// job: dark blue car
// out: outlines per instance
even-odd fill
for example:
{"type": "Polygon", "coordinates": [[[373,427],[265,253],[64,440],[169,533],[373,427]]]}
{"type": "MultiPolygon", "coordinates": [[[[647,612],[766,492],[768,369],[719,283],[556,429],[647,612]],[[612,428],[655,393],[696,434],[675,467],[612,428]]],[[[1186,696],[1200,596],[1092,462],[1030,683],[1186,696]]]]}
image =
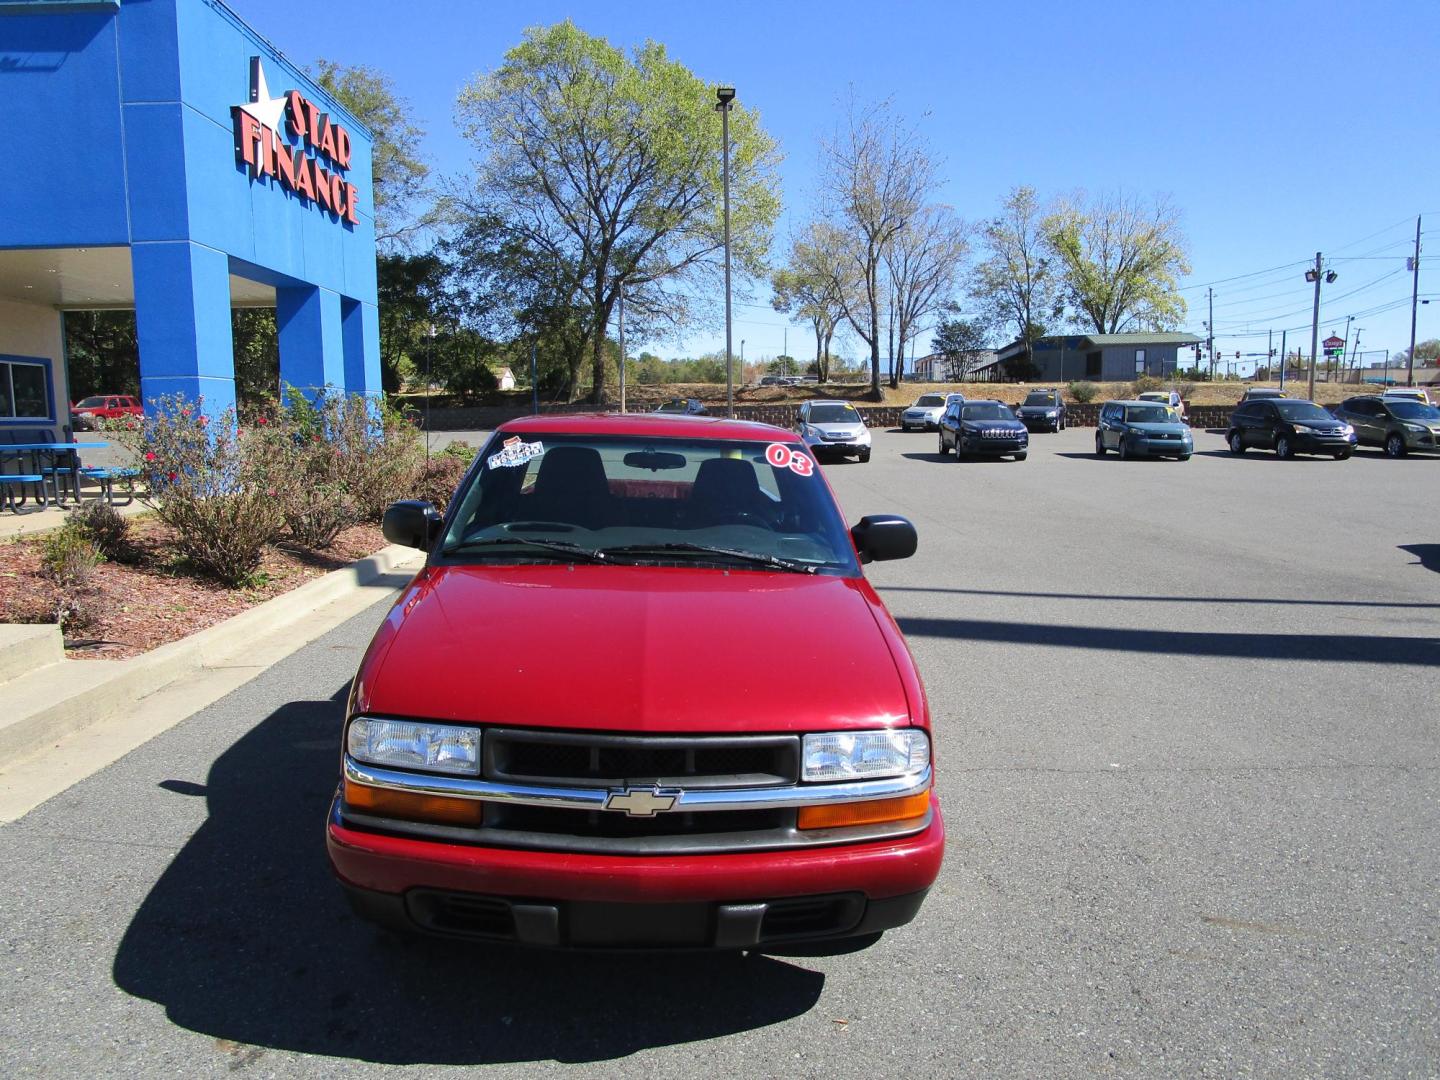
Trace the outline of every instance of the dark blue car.
{"type": "Polygon", "coordinates": [[[994,400],[951,401],[939,422],[939,452],[943,455],[954,449],[959,459],[969,455],[1011,456],[1018,461],[1027,458],[1029,433],[1026,427],[1004,403],[994,400]]]}

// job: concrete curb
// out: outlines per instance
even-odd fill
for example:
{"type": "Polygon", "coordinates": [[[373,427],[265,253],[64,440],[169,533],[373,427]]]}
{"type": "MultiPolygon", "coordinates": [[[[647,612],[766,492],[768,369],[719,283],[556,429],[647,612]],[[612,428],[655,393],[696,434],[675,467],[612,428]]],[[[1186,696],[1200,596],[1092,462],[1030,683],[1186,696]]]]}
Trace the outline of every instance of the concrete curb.
{"type": "MultiPolygon", "coordinates": [[[[193,671],[220,663],[244,665],[249,647],[262,638],[297,623],[320,608],[373,585],[391,589],[404,584],[398,568],[421,557],[420,551],[391,545],[376,554],[332,572],[211,627],[126,661],[63,660],[6,683],[6,719],[0,722],[0,770],[52,747],[60,739],[113,717],[193,671]]],[[[311,638],[294,642],[297,649],[311,638]]]]}

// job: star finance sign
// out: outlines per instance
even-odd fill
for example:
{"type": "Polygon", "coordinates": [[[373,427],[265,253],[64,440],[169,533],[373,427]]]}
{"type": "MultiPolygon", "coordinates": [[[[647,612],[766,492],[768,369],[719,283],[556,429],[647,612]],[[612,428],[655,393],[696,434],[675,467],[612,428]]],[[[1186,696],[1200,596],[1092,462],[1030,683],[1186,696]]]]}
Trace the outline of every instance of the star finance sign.
{"type": "Polygon", "coordinates": [[[339,174],[350,167],[352,139],[346,130],[294,89],[279,97],[271,98],[259,57],[250,58],[250,102],[232,107],[237,162],[244,162],[252,178],[268,176],[299,197],[313,203],[338,218],[358,225],[358,189],[339,174]],[[282,120],[287,138],[281,135],[282,120]]]}

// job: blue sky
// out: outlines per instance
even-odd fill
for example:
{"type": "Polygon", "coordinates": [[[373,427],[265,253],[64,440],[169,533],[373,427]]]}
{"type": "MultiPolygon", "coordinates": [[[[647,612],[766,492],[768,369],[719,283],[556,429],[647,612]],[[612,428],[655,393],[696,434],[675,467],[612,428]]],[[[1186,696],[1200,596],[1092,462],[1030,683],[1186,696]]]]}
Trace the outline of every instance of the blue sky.
{"type": "MultiPolygon", "coordinates": [[[[815,183],[818,138],[832,130],[852,85],[859,100],[887,98],[922,129],[945,164],[942,198],[969,219],[989,216],[1010,187],[1026,182],[1047,195],[1086,188],[1168,193],[1183,211],[1194,273],[1181,284],[1190,309],[1186,328],[1202,334],[1207,284],[1214,283],[1217,344],[1229,352],[1263,352],[1271,328],[1308,347],[1311,295],[1303,265],[1322,249],[1340,277],[1322,293],[1321,338],[1356,316],[1367,361],[1408,346],[1410,280],[1403,263],[1413,244],[1416,214],[1425,214],[1420,293],[1440,300],[1440,8],[1436,0],[1259,0],[1180,4],[1115,0],[1105,3],[730,3],[426,0],[351,0],[343,8],[288,0],[227,0],[234,9],[299,64],[325,58],[387,71],[428,132],[426,151],[432,166],[444,174],[465,171],[471,155],[452,125],[454,97],[472,75],[496,67],[526,27],[572,18],[584,29],[627,47],[652,37],[705,80],[731,82],[782,145],[785,208],[776,242],[806,219],[815,183]]],[[[745,338],[748,359],[780,352],[785,319],[769,311],[763,289],[735,313],[735,339],[745,338]]],[[[723,325],[656,349],[666,356],[723,347],[723,325]]],[[[1419,308],[1419,338],[1440,337],[1439,302],[1419,308]]],[[[814,342],[804,327],[791,327],[790,352],[803,357],[814,342]]]]}

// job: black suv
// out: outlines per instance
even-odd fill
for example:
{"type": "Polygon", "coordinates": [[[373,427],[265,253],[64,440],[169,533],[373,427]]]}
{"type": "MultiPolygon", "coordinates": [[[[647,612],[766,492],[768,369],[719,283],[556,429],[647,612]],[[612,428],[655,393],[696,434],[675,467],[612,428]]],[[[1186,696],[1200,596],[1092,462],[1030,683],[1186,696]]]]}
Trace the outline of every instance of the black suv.
{"type": "Polygon", "coordinates": [[[1241,403],[1232,414],[1227,439],[1231,453],[1239,455],[1251,448],[1273,449],[1279,458],[1291,458],[1295,453],[1328,454],[1339,460],[1349,459],[1356,445],[1356,434],[1351,426],[1311,401],[1291,399],[1260,399],[1241,403]]]}
{"type": "Polygon", "coordinates": [[[1066,408],[1059,389],[1042,389],[1029,392],[1023,402],[1015,410],[1017,418],[1029,429],[1036,428],[1058,432],[1066,428],[1066,408]]]}

